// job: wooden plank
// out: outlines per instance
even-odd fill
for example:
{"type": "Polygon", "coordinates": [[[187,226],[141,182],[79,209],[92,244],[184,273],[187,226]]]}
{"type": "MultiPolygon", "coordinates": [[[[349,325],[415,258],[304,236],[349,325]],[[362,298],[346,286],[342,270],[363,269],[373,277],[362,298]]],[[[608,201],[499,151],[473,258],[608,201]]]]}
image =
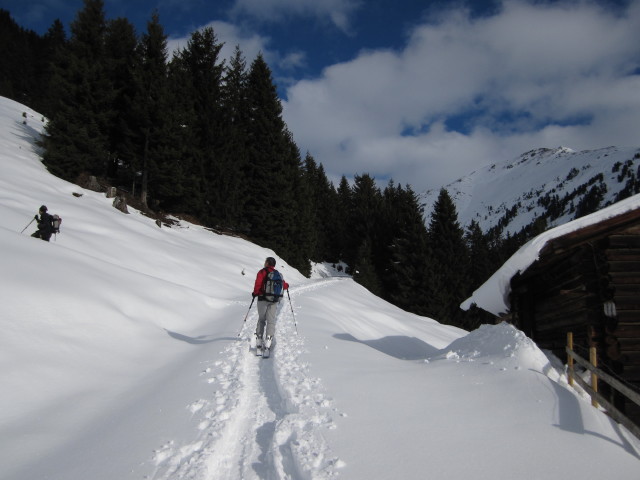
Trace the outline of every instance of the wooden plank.
{"type": "Polygon", "coordinates": [[[636,351],[630,351],[624,352],[624,364],[627,365],[640,365],[640,350],[636,351]]]}
{"type": "Polygon", "coordinates": [[[620,296],[634,296],[640,295],[640,283],[636,284],[629,284],[615,285],[615,297],[620,296]]]}
{"type": "Polygon", "coordinates": [[[609,272],[610,282],[617,288],[618,285],[627,285],[631,284],[636,285],[640,284],[640,274],[636,272],[609,272]]]}
{"type": "Polygon", "coordinates": [[[601,315],[591,310],[584,310],[586,311],[575,312],[571,314],[557,315],[541,318],[536,318],[536,322],[535,331],[542,332],[552,330],[557,330],[566,332],[569,329],[573,329],[576,331],[590,325],[599,326],[601,315]]]}
{"type": "Polygon", "coordinates": [[[640,310],[631,310],[621,309],[617,311],[617,316],[619,323],[628,324],[630,325],[640,323],[640,310]]]}
{"type": "Polygon", "coordinates": [[[615,248],[619,247],[626,248],[640,248],[640,236],[636,235],[612,235],[608,237],[608,245],[615,248]]]}
{"type": "Polygon", "coordinates": [[[567,306],[579,305],[590,306],[594,304],[598,301],[598,298],[594,292],[587,292],[582,286],[577,289],[563,290],[559,290],[556,295],[544,297],[537,299],[535,307],[539,311],[545,311],[560,308],[567,306]]]}
{"type": "Polygon", "coordinates": [[[633,260],[627,259],[623,259],[625,260],[613,261],[613,260],[608,263],[609,267],[608,269],[609,273],[614,272],[633,272],[637,273],[640,272],[640,261],[633,260]]]}
{"type": "Polygon", "coordinates": [[[640,322],[636,323],[623,323],[621,320],[616,327],[611,333],[618,338],[640,338],[640,322]]]}
{"type": "Polygon", "coordinates": [[[617,310],[636,310],[640,311],[640,296],[632,295],[620,296],[622,295],[616,295],[614,301],[617,310]]]}
{"type": "Polygon", "coordinates": [[[623,354],[627,352],[640,351],[640,338],[635,338],[617,337],[620,344],[621,350],[623,354]]]}
{"type": "MultiPolygon", "coordinates": [[[[603,380],[636,404],[640,406],[640,393],[633,390],[619,380],[600,369],[594,366],[575,352],[567,348],[566,353],[573,358],[575,362],[582,366],[591,372],[596,374],[601,380],[603,380]]],[[[623,378],[627,379],[626,372],[623,378]]]]}
{"type": "Polygon", "coordinates": [[[631,259],[640,259],[640,249],[620,248],[615,249],[606,249],[604,252],[608,261],[618,261],[622,260],[625,261],[631,259]]]}
{"type": "Polygon", "coordinates": [[[640,366],[634,365],[629,366],[625,365],[624,370],[621,376],[625,381],[633,383],[640,384],[640,366]]]}
{"type": "Polygon", "coordinates": [[[548,304],[542,309],[540,305],[536,304],[534,309],[535,315],[535,319],[538,321],[545,321],[545,319],[551,319],[568,315],[574,315],[580,312],[580,314],[583,312],[592,311],[599,308],[599,302],[595,298],[590,303],[582,299],[572,302],[559,303],[556,305],[548,304]]]}

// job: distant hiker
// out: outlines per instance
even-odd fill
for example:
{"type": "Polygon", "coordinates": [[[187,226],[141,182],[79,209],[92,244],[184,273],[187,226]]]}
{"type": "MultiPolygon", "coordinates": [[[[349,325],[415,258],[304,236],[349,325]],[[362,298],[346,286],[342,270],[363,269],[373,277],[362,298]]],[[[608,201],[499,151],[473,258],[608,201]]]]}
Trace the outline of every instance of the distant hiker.
{"type": "Polygon", "coordinates": [[[263,338],[266,325],[266,338],[264,341],[264,347],[270,349],[275,332],[276,312],[278,303],[282,297],[283,290],[288,290],[289,286],[284,280],[283,276],[275,269],[276,261],[274,257],[269,257],[265,260],[264,267],[257,274],[252,297],[258,297],[258,320],[255,334],[257,348],[262,348],[263,344],[263,338]]]}
{"type": "Polygon", "coordinates": [[[39,238],[48,242],[55,230],[53,222],[54,222],[53,216],[47,213],[47,207],[44,205],[42,205],[39,210],[40,217],[39,219],[37,213],[34,218],[37,222],[38,230],[31,235],[32,237],[39,238]]]}

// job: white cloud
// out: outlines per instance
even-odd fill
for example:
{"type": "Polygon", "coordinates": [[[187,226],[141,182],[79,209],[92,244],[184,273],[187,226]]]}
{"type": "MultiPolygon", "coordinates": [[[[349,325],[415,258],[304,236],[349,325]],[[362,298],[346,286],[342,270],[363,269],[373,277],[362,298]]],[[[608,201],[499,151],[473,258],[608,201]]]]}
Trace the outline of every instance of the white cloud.
{"type": "MultiPolygon", "coordinates": [[[[269,64],[278,65],[281,70],[288,71],[305,65],[306,57],[304,52],[294,51],[284,56],[277,51],[269,48],[270,38],[246,31],[237,25],[221,21],[214,21],[196,28],[197,31],[208,27],[212,27],[219,42],[224,44],[220,53],[220,60],[228,61],[235,53],[235,46],[239,46],[247,63],[247,69],[260,52],[269,64]]],[[[186,47],[192,34],[181,37],[168,38],[168,47],[169,59],[177,51],[186,47]]],[[[280,78],[279,83],[290,84],[294,81],[280,78]]]]}
{"type": "MultiPolygon", "coordinates": [[[[196,30],[208,27],[212,27],[219,42],[224,43],[220,53],[220,60],[229,60],[234,54],[236,45],[239,45],[242,52],[248,64],[252,62],[261,51],[267,61],[273,60],[277,60],[277,54],[268,49],[269,39],[254,33],[246,33],[238,26],[222,21],[214,21],[197,28],[196,30]]],[[[171,38],[168,41],[169,58],[171,58],[173,52],[186,47],[191,36],[190,33],[187,37],[171,38]]]]}
{"type": "Polygon", "coordinates": [[[328,20],[341,30],[348,31],[350,27],[349,16],[357,9],[361,2],[357,0],[246,0],[236,0],[233,11],[243,13],[265,21],[278,21],[295,16],[307,16],[316,17],[321,20],[328,20]]]}
{"type": "Polygon", "coordinates": [[[640,67],[640,2],[634,0],[623,15],[615,15],[586,0],[537,5],[521,1],[505,1],[495,16],[473,19],[464,10],[449,11],[415,28],[402,51],[364,51],[351,61],[327,67],[320,78],[301,81],[290,87],[284,107],[286,121],[302,151],[309,150],[332,177],[367,172],[382,176],[391,176],[399,183],[410,183],[417,190],[441,186],[485,163],[508,160],[532,148],[564,146],[580,149],[639,144],[636,125],[640,124],[640,76],[629,75],[640,67]],[[468,127],[458,132],[446,130],[447,120],[467,116],[468,127]],[[405,136],[410,129],[414,136],[405,136]]]}

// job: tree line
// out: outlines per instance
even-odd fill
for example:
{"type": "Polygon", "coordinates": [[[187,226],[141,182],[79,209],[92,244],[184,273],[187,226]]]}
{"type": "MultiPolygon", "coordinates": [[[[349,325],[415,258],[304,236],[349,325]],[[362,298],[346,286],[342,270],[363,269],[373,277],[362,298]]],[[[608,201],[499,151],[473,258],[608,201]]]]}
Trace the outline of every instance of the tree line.
{"type": "Polygon", "coordinates": [[[186,46],[168,57],[167,36],[156,12],[148,21],[146,31],[139,36],[127,18],[106,19],[103,0],[86,0],[70,26],[69,38],[58,19],[42,37],[15,24],[7,11],[0,10],[0,43],[7,55],[0,60],[0,95],[23,102],[49,118],[42,143],[44,163],[53,174],[78,184],[83,176],[94,175],[125,190],[148,211],[190,216],[205,226],[243,235],[256,243],[271,249],[308,277],[312,262],[346,262],[354,279],[374,293],[405,310],[470,329],[489,319],[480,311],[462,312],[458,306],[517,247],[512,240],[483,233],[475,222],[465,232],[458,222],[455,206],[443,188],[427,223],[418,195],[408,186],[397,185],[391,180],[383,190],[369,174],[362,174],[349,181],[343,176],[337,188],[309,152],[303,158],[282,116],[282,107],[269,66],[261,54],[248,64],[239,46],[228,60],[219,57],[223,45],[210,27],[192,33],[186,46]]]}

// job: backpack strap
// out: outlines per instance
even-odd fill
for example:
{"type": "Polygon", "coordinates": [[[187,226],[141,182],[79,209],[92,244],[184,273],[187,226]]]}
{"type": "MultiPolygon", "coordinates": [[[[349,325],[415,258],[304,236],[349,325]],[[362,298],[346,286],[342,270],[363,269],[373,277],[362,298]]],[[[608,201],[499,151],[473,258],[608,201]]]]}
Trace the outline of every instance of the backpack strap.
{"type": "Polygon", "coordinates": [[[269,271],[267,267],[262,268],[264,269],[260,269],[266,273],[263,277],[261,288],[261,292],[259,296],[258,297],[259,300],[264,300],[264,297],[266,288],[266,284],[268,280],[268,277],[269,271]]]}

